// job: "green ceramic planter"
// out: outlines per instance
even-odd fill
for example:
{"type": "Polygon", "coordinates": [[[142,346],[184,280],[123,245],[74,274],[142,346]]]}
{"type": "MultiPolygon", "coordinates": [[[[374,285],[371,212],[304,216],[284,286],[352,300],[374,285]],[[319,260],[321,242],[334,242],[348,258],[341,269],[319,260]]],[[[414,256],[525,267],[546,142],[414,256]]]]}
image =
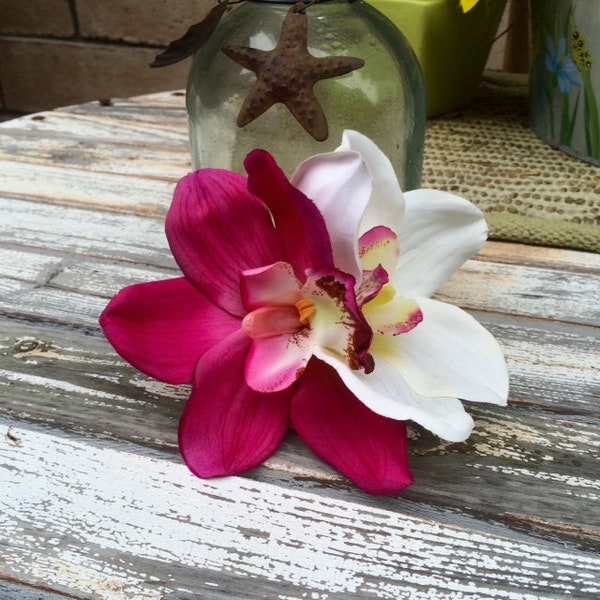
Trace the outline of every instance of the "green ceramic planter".
{"type": "Polygon", "coordinates": [[[473,100],[480,80],[506,4],[506,0],[481,0],[469,13],[463,13],[457,0],[370,0],[368,1],[390,19],[406,37],[413,48],[423,71],[427,96],[427,116],[432,117],[462,107],[473,100]]]}
{"type": "Polygon", "coordinates": [[[547,143],[583,160],[600,166],[600,0],[532,0],[531,8],[534,54],[530,76],[531,126],[534,132],[547,143]]]}

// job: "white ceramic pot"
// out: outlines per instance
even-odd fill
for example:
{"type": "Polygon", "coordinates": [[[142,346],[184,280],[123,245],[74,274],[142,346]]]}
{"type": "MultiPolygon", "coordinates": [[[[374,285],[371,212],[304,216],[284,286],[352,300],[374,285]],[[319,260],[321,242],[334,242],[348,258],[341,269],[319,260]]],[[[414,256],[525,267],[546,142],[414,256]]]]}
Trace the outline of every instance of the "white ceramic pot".
{"type": "Polygon", "coordinates": [[[583,160],[600,165],[600,48],[600,0],[531,0],[531,16],[534,53],[530,76],[531,126],[534,132],[547,143],[583,160]]]}

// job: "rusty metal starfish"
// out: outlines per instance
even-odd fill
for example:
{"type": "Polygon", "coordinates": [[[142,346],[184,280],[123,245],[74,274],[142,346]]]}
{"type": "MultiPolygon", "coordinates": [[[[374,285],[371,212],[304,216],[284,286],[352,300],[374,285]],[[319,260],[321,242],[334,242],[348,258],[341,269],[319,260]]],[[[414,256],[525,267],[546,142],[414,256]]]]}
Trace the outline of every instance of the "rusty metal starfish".
{"type": "Polygon", "coordinates": [[[315,57],[307,51],[307,28],[306,6],[301,2],[291,8],[283,23],[279,41],[275,49],[268,51],[247,47],[226,45],[221,49],[228,57],[257,75],[257,81],[245,100],[238,116],[237,125],[242,128],[260,116],[276,103],[283,103],[302,126],[316,141],[322,141],[328,138],[328,126],[326,117],[322,107],[313,90],[314,84],[320,80],[336,77],[350,72],[363,66],[365,62],[359,58],[341,56],[315,57]]]}

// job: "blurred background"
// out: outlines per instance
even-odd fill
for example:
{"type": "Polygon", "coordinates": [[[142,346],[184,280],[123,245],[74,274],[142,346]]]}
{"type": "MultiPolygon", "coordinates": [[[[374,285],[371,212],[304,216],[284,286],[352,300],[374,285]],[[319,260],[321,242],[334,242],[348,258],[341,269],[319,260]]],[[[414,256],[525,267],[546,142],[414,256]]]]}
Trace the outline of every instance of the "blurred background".
{"type": "MultiPolygon", "coordinates": [[[[0,121],[29,113],[82,102],[132,96],[159,91],[185,88],[190,59],[179,64],[161,69],[152,69],[148,67],[154,56],[172,40],[182,35],[191,24],[199,21],[214,4],[214,0],[0,0],[0,121]]],[[[488,69],[506,70],[506,33],[494,42],[488,62],[488,69]]],[[[509,21],[510,1],[498,32],[505,32],[509,21]]]]}

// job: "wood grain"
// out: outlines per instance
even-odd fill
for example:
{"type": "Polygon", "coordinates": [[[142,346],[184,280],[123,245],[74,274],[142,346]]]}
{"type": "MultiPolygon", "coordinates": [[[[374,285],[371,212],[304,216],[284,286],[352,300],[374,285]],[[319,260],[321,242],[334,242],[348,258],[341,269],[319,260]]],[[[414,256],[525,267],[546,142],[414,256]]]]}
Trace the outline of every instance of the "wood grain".
{"type": "Polygon", "coordinates": [[[104,105],[92,103],[9,121],[0,128],[0,597],[51,600],[66,598],[120,600],[154,599],[291,598],[529,599],[596,598],[600,595],[599,409],[600,393],[600,254],[491,242],[438,291],[438,298],[464,307],[494,333],[505,351],[511,378],[509,407],[467,406],[477,422],[472,436],[463,444],[446,443],[410,424],[410,460],[417,482],[399,498],[376,498],[366,495],[316,458],[292,430],[278,452],[263,466],[243,476],[201,482],[186,471],[177,452],[177,424],[190,390],[156,382],[135,371],[115,354],[100,332],[97,318],[110,297],[125,285],[179,275],[164,234],[164,217],[177,179],[190,169],[182,96],[166,93],[104,105]]]}
{"type": "Polygon", "coordinates": [[[13,431],[22,443],[0,445],[3,471],[12,475],[0,500],[10,542],[10,555],[2,556],[5,572],[16,575],[26,563],[33,577],[66,591],[75,581],[84,595],[101,597],[103,592],[114,598],[170,598],[169,593],[186,591],[192,597],[209,583],[216,594],[223,586],[232,597],[264,597],[263,581],[269,584],[271,597],[303,598],[307,588],[322,598],[360,597],[445,599],[477,589],[479,598],[519,598],[526,591],[540,598],[557,598],[556,585],[563,594],[597,594],[600,558],[489,535],[484,538],[465,529],[432,523],[372,507],[367,512],[352,503],[237,477],[203,481],[194,478],[183,465],[154,452],[141,452],[136,447],[51,434],[33,426],[13,431]],[[35,564],[29,562],[32,550],[39,556],[35,564]],[[69,548],[70,552],[51,552],[58,546],[69,548]],[[184,590],[173,581],[185,581],[184,590]],[[37,475],[41,470],[46,474],[41,481],[37,475]],[[69,456],[71,469],[65,468],[69,456]]]}

